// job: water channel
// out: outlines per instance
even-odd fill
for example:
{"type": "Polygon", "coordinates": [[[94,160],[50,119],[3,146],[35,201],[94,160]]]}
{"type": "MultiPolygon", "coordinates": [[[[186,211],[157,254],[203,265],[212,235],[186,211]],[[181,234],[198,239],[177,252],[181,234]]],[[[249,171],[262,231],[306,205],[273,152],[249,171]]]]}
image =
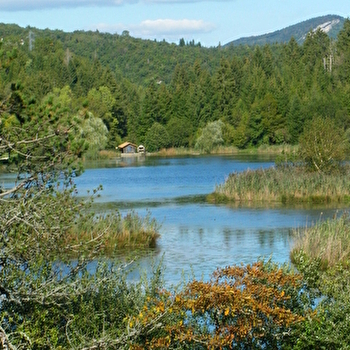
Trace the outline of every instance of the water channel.
{"type": "Polygon", "coordinates": [[[75,180],[80,194],[83,195],[88,190],[103,184],[103,190],[100,197],[96,199],[96,209],[104,212],[117,209],[124,215],[132,209],[143,216],[149,213],[161,224],[161,236],[155,250],[140,259],[141,269],[149,270],[152,263],[162,260],[164,268],[164,278],[167,283],[178,283],[184,276],[208,279],[210,275],[216,268],[234,264],[251,263],[260,258],[269,258],[277,262],[288,262],[290,249],[293,242],[292,230],[309,226],[318,221],[334,215],[336,211],[343,211],[342,207],[290,206],[279,204],[266,206],[262,205],[249,206],[245,205],[212,205],[205,202],[205,195],[212,192],[217,184],[223,183],[230,172],[239,172],[248,168],[253,169],[274,166],[272,158],[253,156],[199,156],[197,157],[162,158],[121,159],[100,163],[88,164],[84,174],[75,180]]]}

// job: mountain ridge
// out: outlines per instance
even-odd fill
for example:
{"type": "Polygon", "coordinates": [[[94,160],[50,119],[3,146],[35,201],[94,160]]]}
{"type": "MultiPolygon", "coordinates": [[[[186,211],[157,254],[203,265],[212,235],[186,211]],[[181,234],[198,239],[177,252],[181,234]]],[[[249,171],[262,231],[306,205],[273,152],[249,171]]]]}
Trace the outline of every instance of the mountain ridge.
{"type": "Polygon", "coordinates": [[[326,15],[312,18],[270,33],[254,36],[243,37],[229,42],[222,46],[226,47],[231,46],[247,45],[252,46],[288,42],[293,36],[299,44],[302,44],[305,39],[308,32],[313,31],[319,28],[328,34],[331,38],[335,38],[340,30],[343,26],[345,19],[344,17],[336,15],[326,15]]]}

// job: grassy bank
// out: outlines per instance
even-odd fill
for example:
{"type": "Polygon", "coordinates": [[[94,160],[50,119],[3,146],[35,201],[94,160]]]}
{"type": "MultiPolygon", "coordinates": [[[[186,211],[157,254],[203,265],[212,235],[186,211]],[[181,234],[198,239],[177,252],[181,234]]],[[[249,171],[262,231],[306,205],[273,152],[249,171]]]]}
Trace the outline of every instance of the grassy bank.
{"type": "Polygon", "coordinates": [[[302,345],[296,349],[348,349],[350,342],[350,321],[349,317],[350,309],[350,223],[348,214],[343,214],[342,216],[318,223],[312,227],[295,231],[295,244],[290,254],[291,260],[302,276],[305,285],[304,289],[310,299],[316,298],[313,304],[315,313],[305,324],[299,336],[298,343],[302,345]]]}
{"type": "Polygon", "coordinates": [[[295,230],[295,243],[290,255],[292,263],[299,265],[301,259],[307,258],[309,260],[318,259],[320,265],[323,269],[336,266],[338,264],[345,266],[349,264],[350,258],[350,223],[348,214],[343,214],[341,217],[327,220],[324,222],[318,223],[314,226],[303,230],[295,230]]]}
{"type": "Polygon", "coordinates": [[[89,247],[90,243],[93,245],[99,242],[98,251],[103,255],[109,256],[115,253],[123,251],[153,248],[156,246],[156,242],[159,237],[159,224],[148,215],[145,217],[140,217],[136,212],[131,212],[123,217],[118,213],[108,215],[95,218],[92,217],[87,220],[78,222],[66,235],[62,244],[64,246],[69,246],[73,255],[81,251],[81,246],[89,247]]]}
{"type": "Polygon", "coordinates": [[[101,160],[115,159],[118,155],[119,153],[115,150],[101,150],[97,151],[98,150],[94,151],[85,153],[83,159],[84,161],[101,160]]]}
{"type": "MultiPolygon", "coordinates": [[[[296,150],[298,146],[284,145],[263,145],[254,148],[240,149],[234,146],[221,146],[217,147],[210,152],[211,155],[256,155],[260,154],[263,155],[280,155],[284,153],[290,152],[290,153],[296,150]]],[[[195,148],[186,148],[182,147],[180,148],[172,148],[162,149],[158,152],[154,152],[149,155],[170,157],[173,156],[199,155],[209,154],[193,149],[195,148]]]]}
{"type": "MultiPolygon", "coordinates": [[[[252,148],[240,149],[234,146],[219,146],[213,149],[210,153],[212,155],[222,155],[226,154],[237,155],[256,155],[260,154],[273,155],[280,155],[284,153],[296,151],[297,146],[287,145],[260,145],[262,146],[252,148]]],[[[180,147],[178,148],[172,147],[170,148],[163,148],[157,152],[147,153],[150,156],[162,156],[167,157],[182,156],[203,155],[209,153],[202,152],[193,148],[189,147],[180,147]]],[[[101,151],[92,152],[86,155],[85,156],[85,160],[95,160],[112,159],[120,155],[120,153],[113,150],[99,150],[101,151]]]]}
{"type": "Polygon", "coordinates": [[[346,202],[350,201],[350,167],[344,167],[341,171],[329,175],[321,173],[309,172],[302,167],[290,166],[286,167],[274,167],[266,169],[252,170],[248,170],[241,173],[231,173],[224,184],[217,186],[214,193],[208,196],[208,200],[213,203],[235,201],[242,202],[280,202],[284,203],[303,202],[317,203],[346,202]]]}
{"type": "MultiPolygon", "coordinates": [[[[277,156],[282,154],[295,152],[298,146],[286,145],[260,145],[262,146],[252,148],[240,149],[234,146],[219,146],[213,149],[210,153],[212,155],[268,155],[277,156]]],[[[178,148],[172,147],[170,148],[163,148],[157,152],[147,153],[148,156],[172,157],[181,156],[185,156],[204,155],[209,153],[202,152],[196,149],[188,147],[180,147],[178,148]]],[[[120,156],[120,153],[113,150],[101,150],[99,151],[95,151],[85,154],[84,161],[113,159],[120,156]]]]}

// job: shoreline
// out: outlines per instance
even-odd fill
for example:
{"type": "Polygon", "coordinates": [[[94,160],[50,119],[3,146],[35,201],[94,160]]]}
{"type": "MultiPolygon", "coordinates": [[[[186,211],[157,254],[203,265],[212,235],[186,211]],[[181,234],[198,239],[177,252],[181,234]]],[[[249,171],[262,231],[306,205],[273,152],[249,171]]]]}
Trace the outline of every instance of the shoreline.
{"type": "Polygon", "coordinates": [[[236,147],[232,146],[224,147],[219,147],[210,152],[211,153],[201,152],[192,148],[172,148],[162,149],[156,152],[151,153],[146,151],[146,153],[138,154],[139,153],[125,155],[117,152],[113,150],[101,150],[93,157],[84,160],[98,160],[118,158],[124,158],[144,156],[151,157],[169,157],[184,156],[223,155],[260,155],[275,156],[282,155],[289,152],[295,151],[299,146],[287,145],[276,145],[278,146],[263,145],[253,148],[240,149],[236,147]]]}

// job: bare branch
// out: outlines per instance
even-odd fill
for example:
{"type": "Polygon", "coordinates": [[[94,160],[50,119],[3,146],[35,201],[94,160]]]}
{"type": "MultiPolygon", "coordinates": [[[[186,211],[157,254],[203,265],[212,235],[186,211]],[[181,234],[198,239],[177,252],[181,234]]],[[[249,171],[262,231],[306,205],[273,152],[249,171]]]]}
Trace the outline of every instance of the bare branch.
{"type": "MultiPolygon", "coordinates": [[[[2,192],[0,192],[0,198],[6,197],[7,196],[13,193],[14,193],[25,186],[27,182],[23,182],[19,184],[10,190],[2,192]]],[[[33,177],[32,179],[34,179],[33,177]]]]}

